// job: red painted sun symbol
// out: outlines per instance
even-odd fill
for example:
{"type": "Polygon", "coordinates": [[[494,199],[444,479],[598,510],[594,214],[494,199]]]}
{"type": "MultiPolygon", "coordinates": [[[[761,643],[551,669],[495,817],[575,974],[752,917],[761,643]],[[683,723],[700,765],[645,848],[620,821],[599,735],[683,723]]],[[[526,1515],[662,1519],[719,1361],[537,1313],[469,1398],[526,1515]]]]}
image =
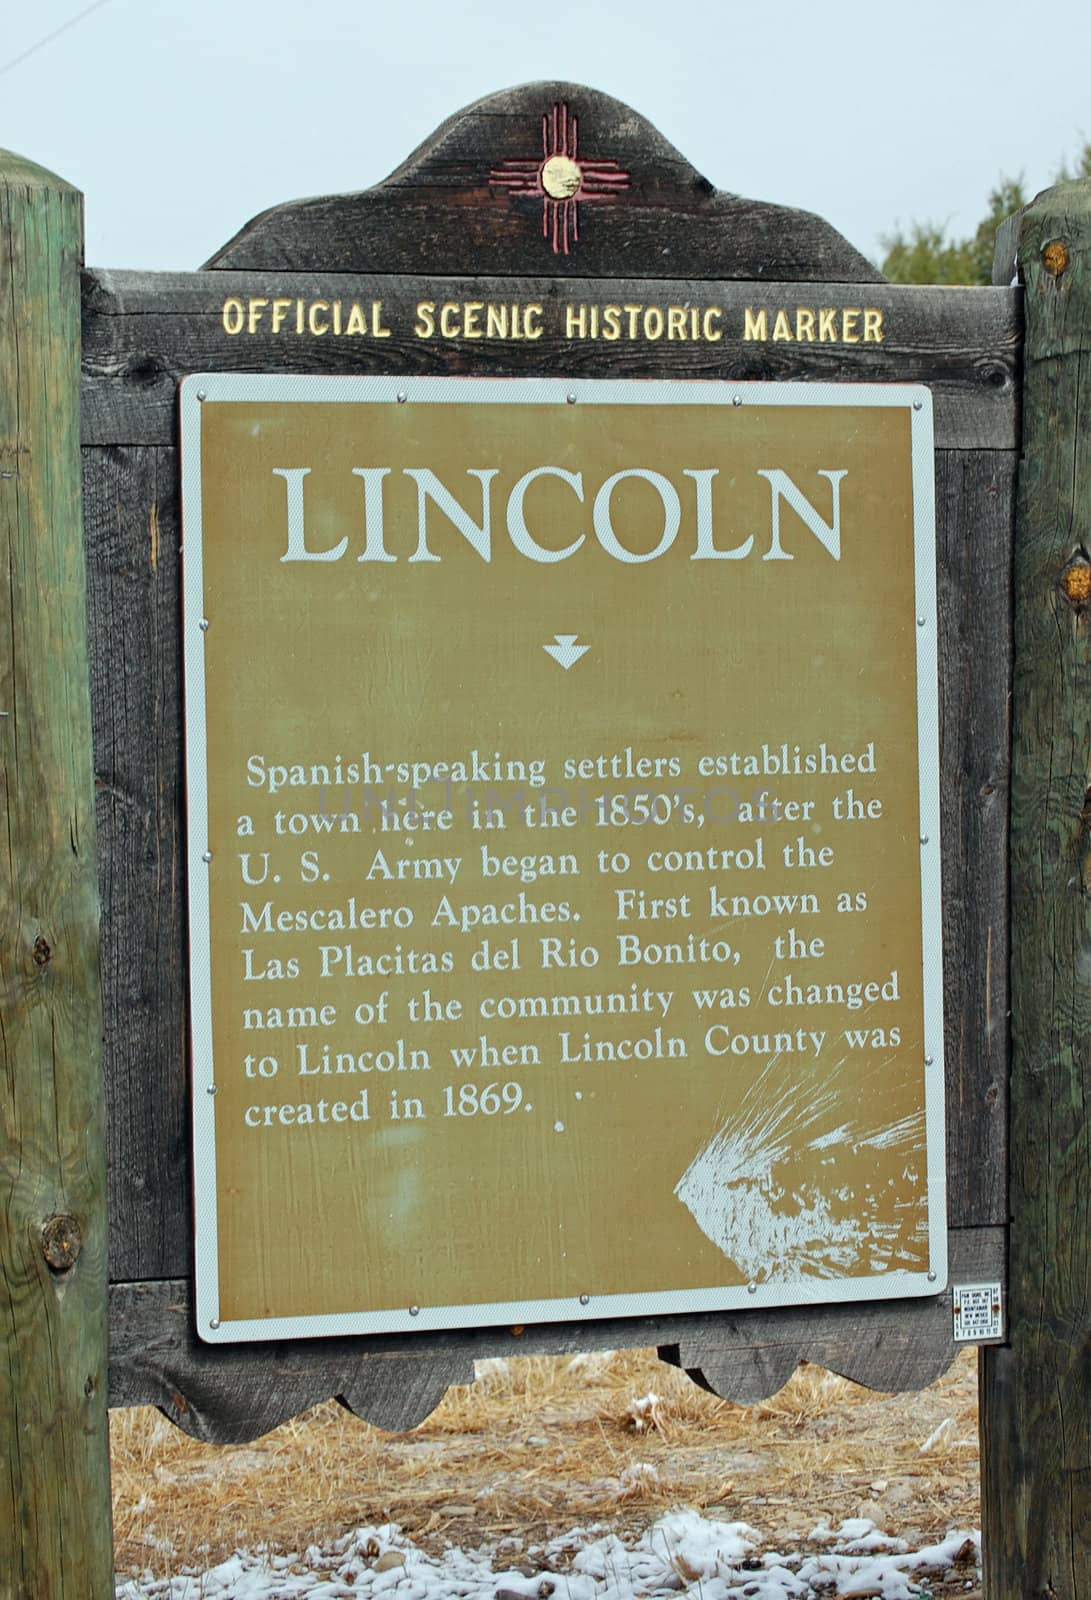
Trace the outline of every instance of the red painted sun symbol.
{"type": "Polygon", "coordinates": [[[630,176],[614,160],[590,160],[579,157],[578,118],[569,115],[568,103],[554,103],[551,113],[542,116],[542,155],[540,159],[506,159],[490,173],[490,185],[513,195],[542,197],[544,238],[551,239],[554,254],[569,254],[573,243],[579,240],[579,205],[583,202],[602,202],[616,198],[630,184],[630,176]]]}

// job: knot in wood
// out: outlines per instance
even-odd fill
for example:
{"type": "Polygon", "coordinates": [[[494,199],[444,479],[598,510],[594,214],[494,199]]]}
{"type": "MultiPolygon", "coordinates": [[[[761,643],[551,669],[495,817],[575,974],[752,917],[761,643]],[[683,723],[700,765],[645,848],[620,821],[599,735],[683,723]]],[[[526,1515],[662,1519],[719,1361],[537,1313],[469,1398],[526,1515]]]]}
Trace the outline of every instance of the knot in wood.
{"type": "Polygon", "coordinates": [[[50,961],[52,954],[51,946],[43,936],[39,935],[35,941],[32,954],[35,965],[44,966],[50,961]]]}
{"type": "Polygon", "coordinates": [[[1083,555],[1075,555],[1062,572],[1061,581],[1062,592],[1069,604],[1078,610],[1082,610],[1091,600],[1091,563],[1083,555]]]}
{"type": "Polygon", "coordinates": [[[70,1271],[78,1259],[82,1248],[82,1234],[77,1220],[69,1215],[54,1215],[47,1220],[42,1229],[41,1240],[42,1253],[50,1269],[57,1274],[70,1271]]]}
{"type": "Polygon", "coordinates": [[[1069,261],[1069,254],[1066,246],[1061,240],[1051,240],[1044,247],[1042,251],[1042,260],[1045,268],[1053,277],[1059,277],[1065,270],[1069,261]]]}

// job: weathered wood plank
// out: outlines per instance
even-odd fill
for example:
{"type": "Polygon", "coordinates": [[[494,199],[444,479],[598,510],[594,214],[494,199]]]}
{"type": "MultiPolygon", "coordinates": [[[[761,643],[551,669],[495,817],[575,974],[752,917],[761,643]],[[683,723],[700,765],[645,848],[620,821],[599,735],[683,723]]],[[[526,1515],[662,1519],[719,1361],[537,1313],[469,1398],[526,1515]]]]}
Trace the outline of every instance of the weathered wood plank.
{"type": "Polygon", "coordinates": [[[98,450],[84,452],[84,489],[91,655],[91,687],[102,906],[102,961],[107,1070],[111,1277],[159,1276],[184,1269],[190,1231],[186,981],[186,918],[183,861],[183,807],[178,474],[176,452],[98,450]]]}
{"type": "Polygon", "coordinates": [[[630,378],[656,376],[734,380],[924,382],[934,391],[937,448],[1012,449],[1017,443],[1015,376],[1021,337],[1021,296],[1018,290],[760,282],[635,281],[427,277],[333,276],[306,271],[290,277],[282,273],[145,274],[96,271],[85,275],[83,418],[86,444],[172,444],[175,438],[177,384],[185,373],[204,370],[361,375],[448,374],[630,378]],[[346,330],[356,304],[369,332],[334,334],[334,305],[346,330]],[[508,317],[508,337],[487,337],[489,304],[508,317]],[[864,340],[864,310],[880,313],[882,339],[864,340]],[[605,338],[604,306],[619,308],[617,339],[605,338]],[[669,308],[681,311],[686,337],[669,338],[669,308]],[[765,313],[765,339],[748,337],[747,309],[754,320],[765,313]],[[798,308],[814,313],[812,341],[796,318],[798,308]],[[454,307],[446,324],[460,336],[444,338],[441,317],[444,304],[454,307]],[[296,333],[301,305],[304,333],[296,333]],[[844,322],[846,307],[858,314],[844,322]]]}
{"type": "Polygon", "coordinates": [[[546,270],[594,278],[651,273],[700,278],[756,277],[867,282],[883,280],[876,268],[817,215],[717,192],[647,120],[619,101],[578,85],[554,82],[525,85],[481,100],[448,118],[383,184],[363,193],[315,198],[278,206],[252,220],[210,260],[209,267],[295,271],[320,262],[333,271],[434,272],[473,274],[486,264],[491,272],[524,275],[546,270]],[[554,204],[537,183],[537,168],[552,150],[569,153],[568,178],[581,182],[575,197],[579,219],[572,217],[571,202],[554,204]],[[497,172],[508,161],[527,164],[525,174],[497,172]],[[554,106],[565,108],[565,126],[551,124],[554,106]],[[596,177],[591,164],[609,162],[614,170],[596,177]],[[602,199],[587,199],[591,188],[616,191],[602,199]],[[565,211],[579,226],[564,230],[565,211]],[[578,143],[572,143],[573,120],[578,123],[578,143]]]}
{"type": "MultiPolygon", "coordinates": [[[[699,1327],[686,1333],[670,1356],[707,1389],[741,1403],[753,1403],[780,1388],[803,1359],[872,1388],[894,1392],[920,1389],[935,1381],[954,1359],[960,1347],[953,1340],[952,1292],[950,1288],[936,1299],[815,1307],[698,1319],[699,1327]]],[[[950,1230],[948,1240],[951,1286],[1003,1281],[1006,1235],[1004,1228],[950,1230]]]]}
{"type": "Polygon", "coordinates": [[[951,453],[937,457],[937,538],[940,614],[941,828],[942,832],[949,1216],[961,1226],[1003,1222],[1007,1219],[1008,921],[1007,857],[1011,632],[1011,556],[1015,453],[951,453]]]}
{"type": "MultiPolygon", "coordinates": [[[[706,1387],[746,1402],[774,1392],[802,1359],[814,1361],[872,1386],[892,1390],[919,1387],[934,1380],[953,1360],[951,1290],[933,1299],[720,1315],[650,1318],[349,1339],[330,1339],[262,1345],[259,1356],[244,1347],[203,1346],[197,1337],[189,1278],[166,1282],[116,1284],[111,1292],[111,1405],[156,1404],[181,1428],[199,1438],[236,1442],[256,1437],[307,1407],[335,1394],[365,1419],[392,1429],[413,1426],[433,1409],[449,1385],[471,1381],[475,1359],[658,1345],[665,1360],[686,1366],[706,1387]]],[[[1006,1240],[1003,1228],[951,1232],[952,1282],[1000,1281],[1006,1240]]]]}
{"type": "Polygon", "coordinates": [[[106,1403],[106,1221],[95,841],[79,471],[79,266],[82,247],[82,196],[63,181],[7,152],[0,152],[0,626],[0,792],[7,849],[2,852],[3,914],[0,918],[0,1516],[0,1591],[16,1600],[104,1600],[113,1594],[110,1487],[106,1403]]]}
{"type": "Polygon", "coordinates": [[[1079,1600],[1091,1593],[1091,1388],[1087,1355],[1091,1280],[1091,725],[1091,181],[1046,190],[1023,214],[1018,248],[1027,306],[1023,457],[1020,468],[1015,543],[1012,808],[1011,818],[1012,989],[1010,1343],[988,1354],[983,1370],[982,1449],[986,1595],[992,1600],[1040,1596],[1079,1600]]]}

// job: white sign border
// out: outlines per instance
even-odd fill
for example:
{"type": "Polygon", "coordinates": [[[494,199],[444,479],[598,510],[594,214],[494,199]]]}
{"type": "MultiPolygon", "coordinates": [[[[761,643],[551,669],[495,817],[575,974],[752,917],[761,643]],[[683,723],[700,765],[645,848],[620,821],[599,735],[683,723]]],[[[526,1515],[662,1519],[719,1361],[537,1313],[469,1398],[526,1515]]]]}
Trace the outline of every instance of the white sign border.
{"type": "Polygon", "coordinates": [[[180,386],[183,535],[183,624],[189,921],[190,1013],[197,1331],[202,1340],[214,1343],[453,1329],[514,1324],[877,1301],[939,1295],[948,1286],[938,713],[938,610],[936,580],[933,396],[925,386],[905,384],[740,382],[721,380],[655,380],[327,377],[219,373],[188,375],[180,386]],[[782,406],[906,408],[910,417],[914,532],[923,990],[929,1265],[926,1272],[890,1271],[870,1277],[769,1282],[701,1289],[465,1305],[421,1306],[367,1312],[222,1321],[220,1317],[215,1114],[216,1091],[212,1033],[204,641],[206,627],[202,556],[201,419],[205,401],[302,403],[445,403],[782,406]]]}

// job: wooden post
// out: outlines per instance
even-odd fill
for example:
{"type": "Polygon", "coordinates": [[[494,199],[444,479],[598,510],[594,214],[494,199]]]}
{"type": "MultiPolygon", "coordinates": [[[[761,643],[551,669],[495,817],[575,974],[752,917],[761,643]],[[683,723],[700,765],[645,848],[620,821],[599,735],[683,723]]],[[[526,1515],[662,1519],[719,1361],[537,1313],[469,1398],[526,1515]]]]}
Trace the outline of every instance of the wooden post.
{"type": "Polygon", "coordinates": [[[1091,182],[1061,184],[1039,196],[1021,217],[1018,258],[1025,287],[1026,327],[1022,442],[1015,545],[1013,747],[1011,846],[1012,962],[1009,1344],[985,1351],[982,1370],[982,1463],[985,1593],[989,1600],[1086,1600],[1091,1593],[1091,182]]]}
{"type": "Polygon", "coordinates": [[[97,890],[79,439],[81,195],[60,179],[12,155],[0,151],[0,677],[0,806],[5,811],[0,868],[5,883],[0,923],[0,1596],[5,1600],[104,1600],[113,1593],[106,1387],[106,1227],[97,890]]]}

